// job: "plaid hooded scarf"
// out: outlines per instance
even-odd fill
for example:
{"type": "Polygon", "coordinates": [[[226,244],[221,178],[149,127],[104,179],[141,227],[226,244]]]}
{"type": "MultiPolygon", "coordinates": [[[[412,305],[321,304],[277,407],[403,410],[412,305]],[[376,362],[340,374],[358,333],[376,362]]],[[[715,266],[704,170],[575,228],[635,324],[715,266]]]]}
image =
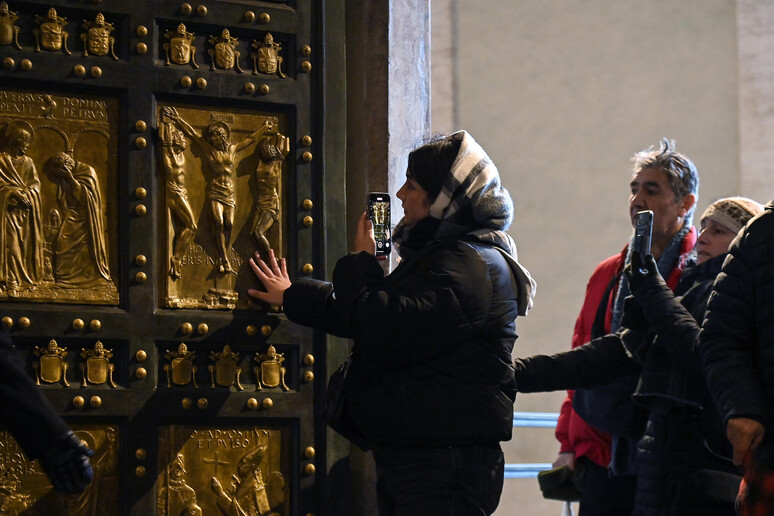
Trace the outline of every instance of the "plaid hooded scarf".
{"type": "Polygon", "coordinates": [[[502,186],[497,168],[481,146],[465,131],[460,131],[463,137],[459,151],[449,173],[445,178],[440,191],[431,206],[429,216],[410,226],[405,225],[402,218],[393,230],[393,241],[402,259],[410,259],[429,244],[444,240],[461,240],[489,244],[501,251],[519,285],[519,315],[525,315],[532,306],[536,288],[536,283],[527,270],[519,263],[515,242],[505,231],[509,228],[513,219],[513,205],[509,192],[502,186]]]}

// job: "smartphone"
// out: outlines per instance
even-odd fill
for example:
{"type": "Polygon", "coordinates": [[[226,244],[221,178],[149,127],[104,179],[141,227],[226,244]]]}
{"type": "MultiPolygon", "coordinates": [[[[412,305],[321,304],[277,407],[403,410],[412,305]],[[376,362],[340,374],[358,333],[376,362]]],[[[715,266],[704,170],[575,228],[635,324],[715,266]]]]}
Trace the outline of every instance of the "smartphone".
{"type": "Polygon", "coordinates": [[[391,240],[390,227],[391,221],[390,198],[389,194],[378,192],[370,192],[367,196],[367,215],[373,226],[376,245],[376,256],[386,256],[390,254],[391,250],[391,240]]]}
{"type": "Polygon", "coordinates": [[[639,211],[635,216],[635,224],[634,249],[639,253],[640,257],[644,259],[645,256],[651,253],[651,243],[652,229],[654,213],[651,210],[639,211]]]}

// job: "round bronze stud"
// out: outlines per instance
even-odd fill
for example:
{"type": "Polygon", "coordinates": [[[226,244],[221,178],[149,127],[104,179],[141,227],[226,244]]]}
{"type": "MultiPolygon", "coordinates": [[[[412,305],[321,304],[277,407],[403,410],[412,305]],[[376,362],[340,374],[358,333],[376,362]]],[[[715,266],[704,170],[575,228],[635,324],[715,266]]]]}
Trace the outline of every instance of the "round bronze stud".
{"type": "Polygon", "coordinates": [[[102,404],[102,400],[100,396],[91,396],[90,403],[91,407],[95,408],[99,408],[102,404]]]}
{"type": "Polygon", "coordinates": [[[32,62],[28,59],[23,59],[21,62],[21,66],[22,70],[27,71],[31,70],[33,65],[32,66],[32,62]]]}
{"type": "Polygon", "coordinates": [[[312,67],[311,63],[308,61],[303,61],[301,64],[301,69],[302,71],[307,73],[311,71],[312,67]]]}
{"type": "Polygon", "coordinates": [[[245,21],[252,23],[256,18],[256,16],[254,12],[249,10],[244,13],[244,17],[245,21]]]}
{"type": "Polygon", "coordinates": [[[72,405],[76,408],[80,408],[84,407],[85,403],[85,399],[81,396],[75,396],[72,401],[72,405]]]}
{"type": "Polygon", "coordinates": [[[103,73],[101,68],[97,66],[95,66],[90,69],[90,74],[95,78],[99,78],[101,77],[103,73]]]}
{"type": "Polygon", "coordinates": [[[261,13],[259,17],[262,24],[267,24],[271,22],[271,17],[268,13],[264,12],[262,13],[261,13]]]}
{"type": "Polygon", "coordinates": [[[312,161],[313,157],[313,155],[311,152],[307,151],[305,151],[301,156],[303,161],[307,162],[307,163],[312,161]]]}
{"type": "Polygon", "coordinates": [[[314,270],[313,264],[307,263],[303,265],[302,270],[305,274],[311,274],[314,270]]]}
{"type": "Polygon", "coordinates": [[[145,255],[141,254],[140,254],[135,257],[135,264],[138,266],[143,266],[147,263],[147,259],[145,255]]]}
{"type": "Polygon", "coordinates": [[[30,327],[31,323],[30,319],[27,317],[25,317],[24,316],[19,318],[18,322],[19,328],[24,329],[26,329],[30,327]]]}
{"type": "Polygon", "coordinates": [[[264,409],[270,409],[273,407],[273,403],[272,399],[267,397],[268,398],[263,399],[262,403],[261,404],[264,409]]]}
{"type": "Polygon", "coordinates": [[[138,132],[142,132],[146,131],[147,127],[147,123],[143,120],[139,120],[135,122],[135,128],[138,132]]]}
{"type": "Polygon", "coordinates": [[[140,284],[144,283],[147,279],[147,275],[143,272],[137,272],[135,276],[135,281],[140,284]]]}
{"type": "Polygon", "coordinates": [[[302,203],[302,205],[303,209],[307,210],[311,210],[313,207],[313,201],[310,199],[305,199],[302,203]]]}
{"type": "Polygon", "coordinates": [[[264,83],[259,86],[259,93],[262,95],[266,95],[270,92],[270,88],[269,85],[264,83]]]}
{"type": "Polygon", "coordinates": [[[8,70],[14,69],[15,63],[14,59],[10,57],[7,57],[3,59],[3,67],[8,70]]]}
{"type": "Polygon", "coordinates": [[[187,3],[183,3],[182,5],[181,3],[180,9],[181,13],[185,15],[189,15],[191,14],[193,9],[191,5],[187,3]]]}
{"type": "Polygon", "coordinates": [[[136,33],[139,37],[143,37],[147,36],[148,32],[148,28],[142,25],[139,25],[136,29],[136,33]]]}
{"type": "Polygon", "coordinates": [[[142,380],[140,379],[144,379],[147,375],[147,371],[144,367],[140,367],[136,369],[135,374],[136,378],[142,380]]]}
{"type": "Polygon", "coordinates": [[[309,147],[312,143],[312,139],[311,136],[307,135],[304,135],[301,140],[302,145],[309,147]]]}
{"type": "Polygon", "coordinates": [[[256,335],[257,331],[256,327],[253,325],[247,325],[245,331],[245,332],[248,336],[252,336],[256,335]]]}
{"type": "Polygon", "coordinates": [[[135,354],[135,359],[139,362],[144,362],[147,358],[147,353],[145,350],[139,349],[135,354]]]}
{"type": "Polygon", "coordinates": [[[201,77],[196,80],[196,85],[198,89],[203,89],[207,87],[207,82],[205,78],[201,77]]]}
{"type": "Polygon", "coordinates": [[[181,333],[185,334],[186,335],[191,334],[193,330],[193,327],[191,323],[187,322],[186,322],[182,324],[180,329],[181,333]]]}
{"type": "Polygon", "coordinates": [[[180,78],[180,85],[186,88],[190,87],[192,85],[192,81],[191,77],[187,76],[184,76],[180,78]]]}
{"type": "Polygon", "coordinates": [[[142,55],[146,54],[148,50],[148,48],[146,44],[142,42],[141,42],[136,45],[136,50],[137,54],[142,55]]]}
{"type": "Polygon", "coordinates": [[[312,354],[308,354],[304,357],[303,361],[304,365],[308,366],[312,366],[314,364],[315,360],[314,356],[312,354]]]}
{"type": "Polygon", "coordinates": [[[197,8],[197,14],[202,17],[207,15],[208,14],[208,10],[206,6],[204,5],[199,5],[197,8]]]}
{"type": "Polygon", "coordinates": [[[135,210],[136,215],[141,217],[145,215],[147,213],[147,209],[145,205],[143,204],[138,204],[135,208],[134,212],[135,210]]]}
{"type": "Polygon", "coordinates": [[[3,326],[7,329],[9,329],[13,326],[14,320],[10,317],[7,316],[2,318],[2,322],[3,326]]]}
{"type": "Polygon", "coordinates": [[[100,320],[96,319],[92,320],[91,319],[89,326],[92,331],[98,331],[102,328],[102,324],[100,320]]]}
{"type": "Polygon", "coordinates": [[[245,82],[244,88],[245,92],[249,94],[254,94],[256,90],[256,88],[255,84],[251,82],[247,82],[246,84],[245,82]]]}
{"type": "Polygon", "coordinates": [[[208,325],[205,323],[200,323],[197,327],[197,333],[200,335],[205,335],[208,333],[209,329],[208,325]]]}
{"type": "Polygon", "coordinates": [[[72,328],[77,331],[82,331],[85,326],[85,324],[83,320],[79,318],[77,318],[72,321],[72,328]]]}
{"type": "Polygon", "coordinates": [[[258,402],[256,398],[249,398],[246,404],[249,409],[254,410],[258,408],[258,402]]]}
{"type": "Polygon", "coordinates": [[[135,191],[135,195],[137,199],[144,199],[147,195],[147,191],[146,189],[142,187],[138,187],[135,191]]]}

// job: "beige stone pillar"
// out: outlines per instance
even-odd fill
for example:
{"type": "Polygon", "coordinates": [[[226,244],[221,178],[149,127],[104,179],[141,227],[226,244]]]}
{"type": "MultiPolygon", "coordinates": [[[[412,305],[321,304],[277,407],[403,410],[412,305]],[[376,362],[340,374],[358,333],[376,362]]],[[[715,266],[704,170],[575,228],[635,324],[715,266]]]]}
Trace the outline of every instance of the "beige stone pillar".
{"type": "Polygon", "coordinates": [[[774,3],[755,0],[737,0],[738,47],[739,63],[739,111],[740,165],[739,188],[741,194],[765,202],[774,198],[774,54],[774,3]]]}

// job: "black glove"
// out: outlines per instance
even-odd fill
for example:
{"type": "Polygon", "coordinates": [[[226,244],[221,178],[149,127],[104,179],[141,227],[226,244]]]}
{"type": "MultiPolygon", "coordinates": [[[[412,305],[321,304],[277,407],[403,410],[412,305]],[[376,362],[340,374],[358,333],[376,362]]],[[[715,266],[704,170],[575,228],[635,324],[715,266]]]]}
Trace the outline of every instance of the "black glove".
{"type": "Polygon", "coordinates": [[[651,253],[642,258],[637,251],[633,251],[631,257],[631,263],[624,269],[629,285],[631,293],[641,302],[642,298],[649,290],[653,289],[668,288],[660,274],[655,260],[651,253]]]}
{"type": "Polygon", "coordinates": [[[39,461],[55,490],[68,494],[82,493],[93,478],[93,471],[89,458],[94,452],[86,447],[84,443],[71,431],[52,443],[49,449],[39,461]]]}
{"type": "Polygon", "coordinates": [[[646,319],[641,306],[634,296],[626,296],[624,303],[624,309],[621,321],[621,327],[630,329],[641,333],[645,333],[649,330],[649,325],[646,319]]]}

